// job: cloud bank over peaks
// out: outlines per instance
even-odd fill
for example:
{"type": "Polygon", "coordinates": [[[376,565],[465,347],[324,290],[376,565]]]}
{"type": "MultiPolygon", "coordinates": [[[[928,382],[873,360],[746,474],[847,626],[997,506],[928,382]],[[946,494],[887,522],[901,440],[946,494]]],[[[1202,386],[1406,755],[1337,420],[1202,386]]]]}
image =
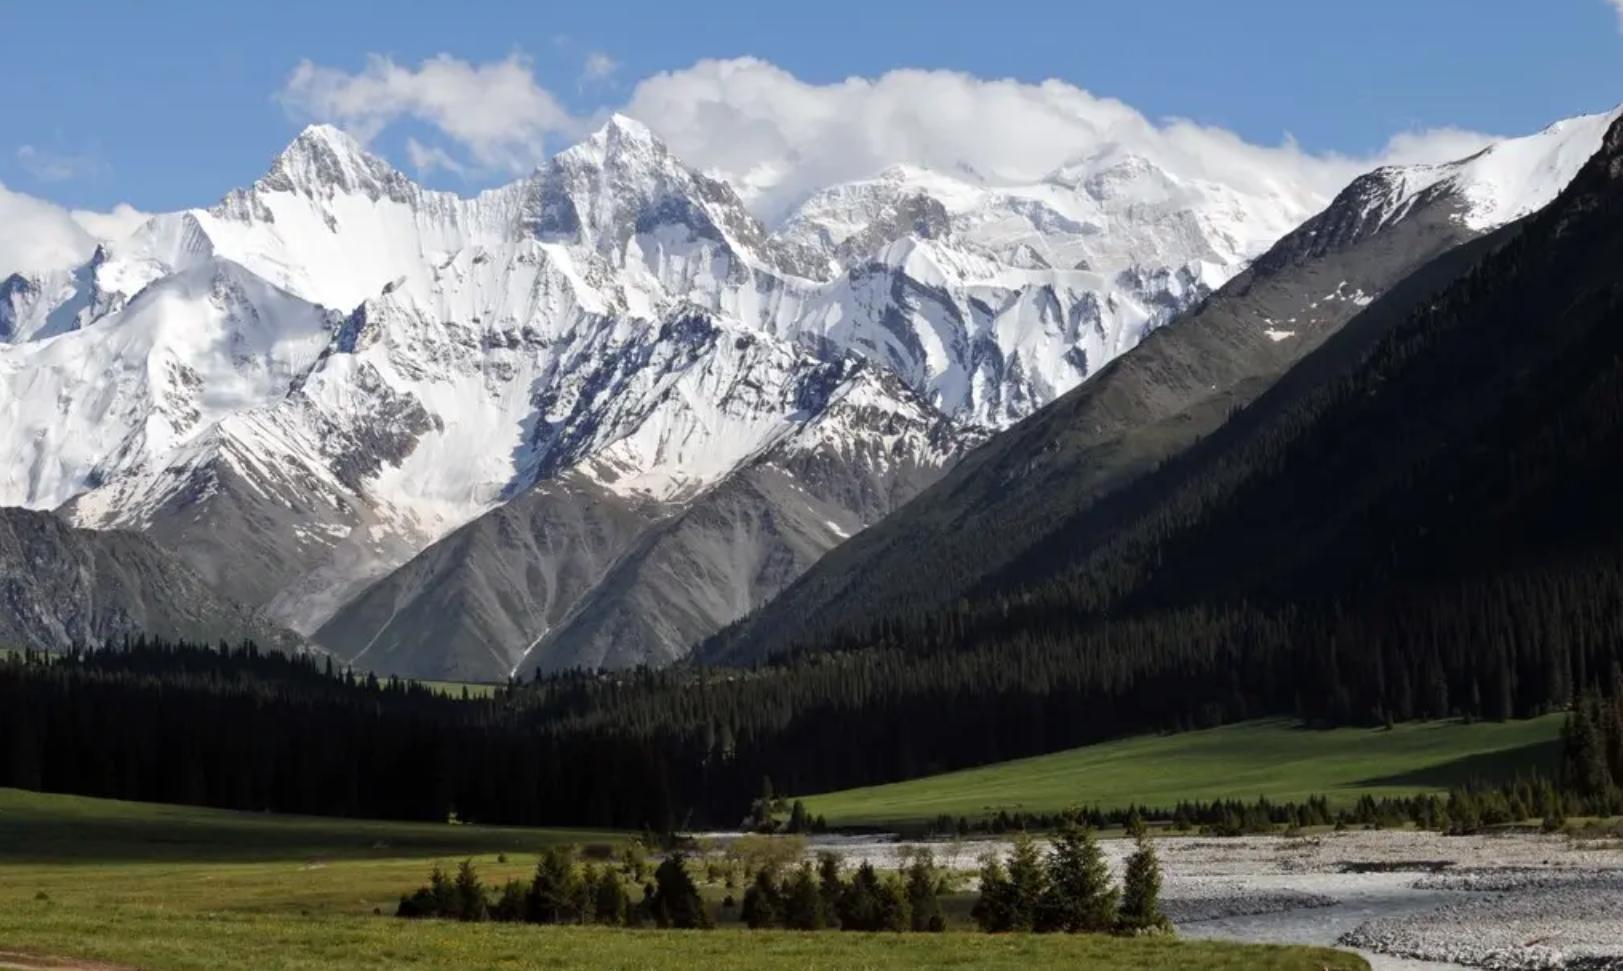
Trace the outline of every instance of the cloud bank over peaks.
{"type": "Polygon", "coordinates": [[[690,164],[713,169],[736,181],[768,219],[780,214],[813,190],[830,183],[866,177],[894,164],[909,164],[996,182],[1031,182],[1064,166],[1106,152],[1141,155],[1180,178],[1216,181],[1252,193],[1298,198],[1327,198],[1359,173],[1380,164],[1447,161],[1473,153],[1493,138],[1456,129],[1402,133],[1370,158],[1308,153],[1287,139],[1277,146],[1254,145],[1231,131],[1182,119],[1155,122],[1122,101],[1098,96],[1064,81],[988,80],[953,71],[895,70],[876,78],[851,78],[833,84],[810,84],[763,60],[744,58],[707,61],[647,78],[636,86],[624,111],[647,122],[690,164]]]}
{"type": "MultiPolygon", "coordinates": [[[[514,173],[527,171],[545,157],[548,135],[577,133],[581,126],[554,95],[537,84],[529,59],[517,54],[480,66],[443,54],[425,60],[415,67],[403,66],[386,56],[369,55],[362,70],[353,73],[304,61],[296,67],[277,97],[293,116],[337,123],[366,142],[397,121],[412,119],[429,124],[469,153],[477,167],[514,173]]],[[[427,167],[466,168],[442,151],[437,154],[421,143],[413,152],[413,162],[427,167]]]]}
{"type": "MultiPolygon", "coordinates": [[[[731,181],[762,218],[775,224],[811,193],[834,183],[870,177],[894,165],[911,165],[994,184],[1036,181],[1069,164],[1102,156],[1140,154],[1179,179],[1213,181],[1309,212],[1360,173],[1378,165],[1449,161],[1470,155],[1493,139],[1488,135],[1451,128],[1396,133],[1382,149],[1365,156],[1306,152],[1287,137],[1276,145],[1257,145],[1228,130],[1184,119],[1153,120],[1119,100],[1098,96],[1067,82],[985,79],[954,71],[904,69],[817,85],[757,57],[704,61],[636,81],[623,103],[577,113],[538,82],[531,59],[521,54],[478,64],[443,53],[411,66],[374,53],[355,71],[302,60],[275,96],[295,120],[335,122],[366,142],[397,123],[413,123],[436,131],[439,138],[405,140],[406,161],[421,173],[445,171],[469,181],[519,175],[591,132],[617,110],[647,123],[688,164],[731,181]]],[[[125,204],[107,213],[74,211],[0,185],[0,276],[65,268],[86,260],[98,243],[122,239],[147,215],[125,204]]],[[[591,51],[583,63],[581,81],[607,83],[624,69],[605,52],[591,51]]],[[[66,175],[62,164],[25,145],[18,161],[51,166],[46,175],[66,175]]]]}
{"type": "MultiPolygon", "coordinates": [[[[397,121],[412,120],[436,128],[448,145],[435,147],[412,139],[406,150],[419,171],[446,170],[468,177],[483,169],[519,173],[542,161],[559,138],[573,142],[617,110],[649,124],[688,164],[729,179],[767,221],[777,221],[811,192],[836,182],[869,177],[893,165],[908,164],[994,183],[1035,181],[1070,163],[1105,153],[1142,155],[1179,178],[1209,180],[1309,207],[1327,198],[1356,175],[1379,164],[1448,161],[1473,153],[1492,137],[1455,128],[1397,133],[1381,151],[1362,157],[1306,152],[1287,137],[1277,145],[1258,145],[1224,129],[1183,119],[1153,120],[1119,100],[1098,96],[1067,82],[985,79],[954,71],[898,69],[874,78],[854,77],[828,84],[811,84],[766,61],[750,57],[701,61],[689,67],[655,74],[636,83],[624,105],[575,115],[537,81],[530,61],[521,55],[479,65],[441,54],[410,68],[381,55],[370,55],[358,72],[304,61],[295,68],[278,97],[297,119],[340,123],[366,141],[397,121]]],[[[594,54],[585,75],[611,72],[608,56],[594,54]]]]}

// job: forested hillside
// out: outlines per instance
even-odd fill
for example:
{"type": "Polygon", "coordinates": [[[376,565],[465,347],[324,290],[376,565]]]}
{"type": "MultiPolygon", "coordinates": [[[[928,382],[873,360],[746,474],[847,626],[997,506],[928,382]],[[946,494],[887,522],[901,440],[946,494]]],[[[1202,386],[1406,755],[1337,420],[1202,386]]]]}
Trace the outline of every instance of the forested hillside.
{"type": "Polygon", "coordinates": [[[1413,197],[1396,170],[1378,170],[1351,183],[1328,208],[1276,244],[1234,280],[1067,395],[975,451],[932,488],[886,519],[836,548],[787,591],[702,646],[701,655],[712,662],[740,664],[886,619],[947,608],[955,602],[1005,585],[1047,547],[1075,548],[1067,523],[1080,515],[1115,525],[1148,494],[1144,479],[1165,463],[1223,428],[1230,417],[1280,381],[1308,388],[1357,364],[1379,337],[1471,266],[1498,236],[1463,217],[1462,189],[1445,185],[1413,197]]]}

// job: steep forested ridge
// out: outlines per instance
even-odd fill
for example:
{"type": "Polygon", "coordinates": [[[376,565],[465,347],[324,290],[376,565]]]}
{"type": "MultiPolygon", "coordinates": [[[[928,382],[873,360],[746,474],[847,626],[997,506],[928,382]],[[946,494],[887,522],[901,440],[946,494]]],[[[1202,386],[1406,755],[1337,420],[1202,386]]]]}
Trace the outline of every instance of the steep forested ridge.
{"type": "Polygon", "coordinates": [[[1294,369],[1323,375],[1358,361],[1371,339],[1408,314],[1418,301],[1456,277],[1480,254],[1479,229],[1467,224],[1460,195],[1440,189],[1406,202],[1389,169],[1354,180],[1324,211],[1279,241],[1248,268],[1197,307],[1154,333],[1081,386],[970,454],[937,484],[892,515],[836,548],[784,593],[700,647],[701,657],[716,663],[744,664],[886,618],[946,607],[985,588],[1047,546],[1072,547],[1067,521],[1093,509],[1115,523],[1121,501],[1136,502],[1143,477],[1222,427],[1229,417],[1294,369]]]}

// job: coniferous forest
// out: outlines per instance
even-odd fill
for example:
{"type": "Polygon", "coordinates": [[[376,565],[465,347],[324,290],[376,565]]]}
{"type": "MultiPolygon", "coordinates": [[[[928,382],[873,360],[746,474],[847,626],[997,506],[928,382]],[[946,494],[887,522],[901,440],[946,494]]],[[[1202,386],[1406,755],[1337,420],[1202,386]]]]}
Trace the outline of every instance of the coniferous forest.
{"type": "MultiPolygon", "coordinates": [[[[1291,679],[1225,680],[1215,659],[1193,664],[1192,651],[1151,667],[1126,648],[1151,649],[1169,642],[1173,633],[1142,624],[1097,632],[1065,654],[1034,644],[1016,649],[1012,668],[984,653],[934,654],[888,649],[806,657],[749,673],[690,671],[568,676],[507,689],[490,698],[459,699],[407,684],[326,672],[315,660],[259,652],[143,643],[81,655],[15,657],[0,667],[0,785],[102,796],[233,808],[368,817],[668,829],[736,823],[766,775],[791,792],[820,791],[1037,753],[1131,732],[1193,726],[1190,709],[1215,722],[1286,710],[1299,699],[1291,679]],[[1129,708],[1138,690],[1168,698],[1162,707],[1129,708]],[[1206,700],[1187,710],[1170,699],[1206,700]]],[[[1376,684],[1419,686],[1410,714],[1500,717],[1503,699],[1462,670],[1392,667],[1378,655],[1365,665],[1337,662],[1331,652],[1321,667],[1299,669],[1317,679],[1344,678],[1346,706],[1368,723],[1401,702],[1376,684]]],[[[1562,775],[1574,790],[1601,795],[1623,780],[1623,706],[1590,693],[1573,725],[1586,743],[1562,775]]],[[[1223,644],[1220,660],[1256,666],[1291,660],[1287,626],[1192,617],[1182,629],[1223,644]],[[1271,631],[1281,640],[1259,654],[1250,638],[1271,631]]],[[[1574,673],[1544,678],[1563,659],[1529,658],[1511,713],[1535,710],[1526,688],[1570,692],[1585,684],[1574,673]]],[[[1542,707],[1566,704],[1551,694],[1542,707]]]]}

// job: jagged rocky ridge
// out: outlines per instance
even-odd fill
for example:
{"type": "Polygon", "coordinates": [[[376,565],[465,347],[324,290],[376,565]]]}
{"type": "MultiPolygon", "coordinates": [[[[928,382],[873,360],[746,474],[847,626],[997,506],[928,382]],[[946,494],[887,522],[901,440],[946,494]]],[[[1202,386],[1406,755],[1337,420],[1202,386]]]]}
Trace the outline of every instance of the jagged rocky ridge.
{"type": "MultiPolygon", "coordinates": [[[[208,209],[159,216],[73,273],[0,282],[1,503],[57,509],[78,525],[145,530],[221,590],[369,665],[410,674],[490,678],[533,667],[663,661],[777,593],[829,549],[895,510],[988,433],[1032,414],[1212,291],[1320,204],[1307,193],[1255,196],[1179,177],[1151,161],[1106,149],[1032,187],[990,187],[905,168],[818,194],[774,233],[760,224],[726,184],[688,170],[640,124],[621,118],[519,182],[468,199],[421,188],[333,128],[304,131],[258,182],[208,209]]],[[[1405,199],[1469,177],[1458,167],[1402,172],[1405,199]]]]}
{"type": "Polygon", "coordinates": [[[990,591],[1039,582],[1055,560],[1082,558],[1113,517],[1125,519],[1136,506],[1132,486],[1171,458],[1212,433],[1286,374],[1307,387],[1356,362],[1369,345],[1419,301],[1466,269],[1475,254],[1463,245],[1550,202],[1596,151],[1616,112],[1565,121],[1531,137],[1507,141],[1453,165],[1381,168],[1352,182],[1325,210],[1292,232],[1199,306],[1153,335],[1081,386],[979,449],[895,515],[832,552],[771,603],[703,646],[701,654],[712,662],[747,663],[797,645],[814,644],[990,591]],[[1333,338],[1338,341],[1300,374],[1291,369],[1333,338]]]}
{"type": "Polygon", "coordinates": [[[222,597],[177,558],[144,536],[122,531],[96,531],[73,528],[51,513],[0,508],[0,645],[56,650],[96,645],[142,634],[206,643],[252,639],[269,648],[300,649],[303,643],[294,634],[265,621],[257,612],[222,597]]]}
{"type": "MultiPolygon", "coordinates": [[[[81,525],[141,529],[171,547],[220,589],[352,654],[410,673],[505,674],[516,665],[662,660],[771,595],[830,547],[887,514],[976,441],[1054,397],[1237,268],[1256,241],[1189,209],[1233,207],[1234,192],[1184,184],[1140,159],[1101,159],[1085,174],[1024,193],[931,184],[927,173],[896,173],[818,197],[777,234],[755,221],[728,185],[687,170],[641,125],[620,117],[525,180],[469,199],[423,189],[330,127],[307,129],[256,183],[210,208],[160,216],[74,273],[5,282],[0,380],[10,423],[0,433],[0,503],[54,508],[81,525]],[[564,481],[594,490],[601,519],[645,523],[631,560],[581,564],[582,575],[613,581],[580,611],[586,581],[546,595],[528,584],[476,618],[424,625],[420,615],[467,609],[390,571],[512,501],[559,502],[564,481]],[[1093,239],[1132,210],[1142,214],[1140,240],[1095,253],[1093,239]],[[454,630],[506,631],[493,646],[454,630]],[[1064,252],[1061,270],[1030,254],[1064,252]]],[[[1244,200],[1243,208],[1285,227],[1298,216],[1280,200],[1244,200]]],[[[455,568],[472,589],[488,585],[479,556],[455,568]]],[[[572,543],[534,575],[572,572],[555,558],[594,547],[572,543]]],[[[509,526],[510,551],[531,544],[509,526]]]]}

